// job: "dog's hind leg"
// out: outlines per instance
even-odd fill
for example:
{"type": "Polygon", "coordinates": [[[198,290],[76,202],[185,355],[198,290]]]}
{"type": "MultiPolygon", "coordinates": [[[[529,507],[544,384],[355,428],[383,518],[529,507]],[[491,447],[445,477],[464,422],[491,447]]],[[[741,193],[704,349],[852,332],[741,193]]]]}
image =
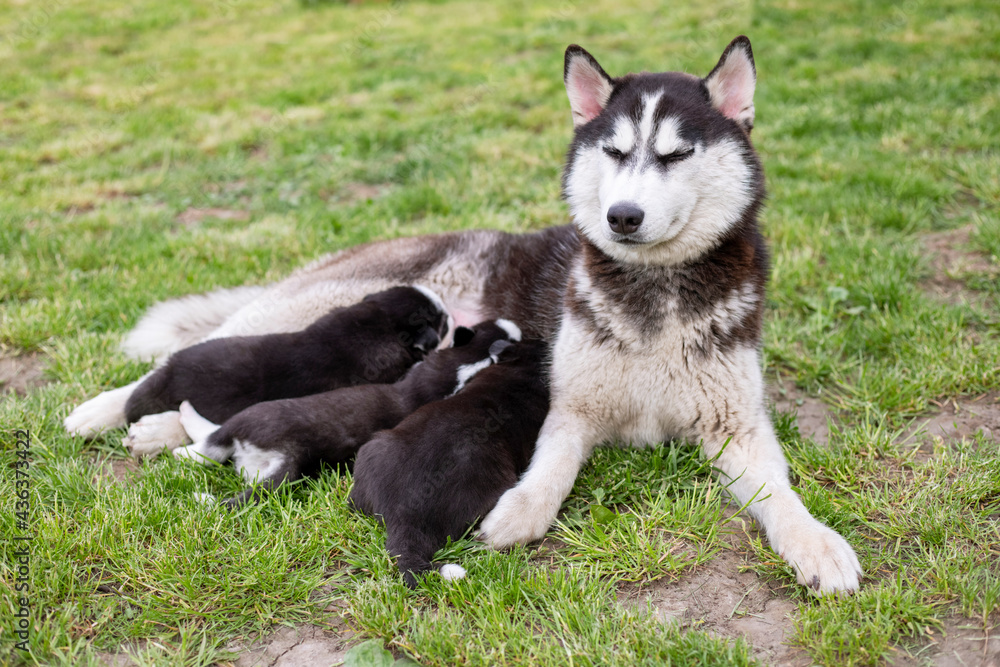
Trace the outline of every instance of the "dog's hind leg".
{"type": "Polygon", "coordinates": [[[397,566],[407,587],[414,590],[418,585],[417,575],[434,569],[431,559],[438,546],[431,537],[414,526],[403,523],[397,520],[387,524],[386,548],[390,555],[396,558],[397,566]]]}
{"type": "Polygon", "coordinates": [[[175,457],[196,460],[207,465],[209,461],[223,463],[233,456],[237,443],[227,438],[220,437],[224,432],[219,431],[220,427],[197,413],[189,402],[185,401],[181,404],[179,413],[180,417],[179,422],[190,437],[197,442],[191,445],[174,450],[175,457]]]}

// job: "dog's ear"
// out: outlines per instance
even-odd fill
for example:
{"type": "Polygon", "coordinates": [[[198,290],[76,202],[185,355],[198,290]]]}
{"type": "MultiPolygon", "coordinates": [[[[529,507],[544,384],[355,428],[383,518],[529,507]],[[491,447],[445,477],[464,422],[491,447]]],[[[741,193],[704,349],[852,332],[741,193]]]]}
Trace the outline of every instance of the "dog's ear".
{"type": "Polygon", "coordinates": [[[453,340],[453,347],[461,347],[467,345],[473,340],[475,333],[473,329],[463,326],[459,326],[455,328],[453,340]]]}
{"type": "Polygon", "coordinates": [[[748,132],[754,127],[754,105],[753,101],[756,79],[756,73],[750,41],[746,36],[739,36],[728,45],[714,69],[704,80],[712,105],[725,116],[736,121],[748,132]]]}
{"type": "Polygon", "coordinates": [[[613,89],[614,83],[594,58],[583,48],[575,44],[568,47],[565,54],[564,69],[564,80],[571,108],[574,127],[582,126],[600,114],[607,103],[613,89]]]}
{"type": "Polygon", "coordinates": [[[494,363],[499,363],[499,356],[506,350],[515,344],[506,339],[499,339],[492,343],[489,349],[489,355],[494,363]]]}
{"type": "Polygon", "coordinates": [[[425,326],[418,331],[414,339],[412,346],[426,353],[435,350],[440,344],[441,340],[437,331],[432,326],[425,326]]]}

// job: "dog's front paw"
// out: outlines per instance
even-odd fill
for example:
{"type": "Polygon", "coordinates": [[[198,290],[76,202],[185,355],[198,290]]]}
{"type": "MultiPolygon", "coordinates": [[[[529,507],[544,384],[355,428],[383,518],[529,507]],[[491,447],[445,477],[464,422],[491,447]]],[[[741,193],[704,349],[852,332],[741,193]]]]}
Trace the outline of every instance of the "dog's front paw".
{"type": "Polygon", "coordinates": [[[862,570],[855,552],[845,539],[832,529],[817,521],[812,525],[792,532],[779,547],[779,553],[795,570],[798,583],[808,587],[812,593],[819,595],[850,593],[855,591],[859,588],[862,570]]]}
{"type": "Polygon", "coordinates": [[[95,437],[102,432],[121,427],[125,425],[125,406],[132,391],[132,385],[104,392],[76,407],[64,420],[64,427],[69,433],[89,438],[95,437]]]}
{"type": "Polygon", "coordinates": [[[519,543],[523,544],[542,538],[554,520],[558,509],[558,505],[554,509],[546,507],[544,502],[540,502],[536,495],[520,487],[516,487],[504,493],[493,510],[483,519],[478,532],[478,537],[492,548],[501,549],[519,543]]]}
{"type": "Polygon", "coordinates": [[[123,442],[134,458],[154,457],[165,449],[173,450],[190,442],[180,420],[180,414],[177,410],[158,414],[144,416],[130,426],[128,434],[123,442]]]}

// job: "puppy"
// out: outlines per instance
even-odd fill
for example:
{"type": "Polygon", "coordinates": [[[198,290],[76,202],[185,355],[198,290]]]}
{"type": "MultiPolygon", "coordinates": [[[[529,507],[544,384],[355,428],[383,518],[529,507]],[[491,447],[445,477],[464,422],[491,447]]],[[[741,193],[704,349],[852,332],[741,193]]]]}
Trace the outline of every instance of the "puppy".
{"type": "MultiPolygon", "coordinates": [[[[530,462],[536,439],[549,407],[547,380],[547,345],[538,339],[514,344],[501,352],[497,363],[481,371],[456,395],[420,408],[392,430],[379,433],[358,451],[350,500],[357,509],[369,514],[380,515],[387,528],[386,546],[410,588],[416,588],[416,575],[432,569],[431,559],[448,537],[457,538],[492,509],[503,492],[513,487],[530,462]]],[[[461,578],[466,572],[458,565],[447,565],[440,571],[448,579],[461,578]]]]}
{"type": "Polygon", "coordinates": [[[321,464],[346,465],[352,461],[358,449],[378,431],[394,427],[409,414],[424,404],[439,400],[460,390],[475,374],[488,366],[504,347],[521,338],[520,328],[508,320],[479,323],[472,330],[461,326],[455,332],[455,347],[435,352],[413,367],[401,381],[391,385],[358,385],[310,396],[259,403],[240,412],[219,427],[203,418],[186,402],[181,405],[181,422],[196,444],[175,450],[174,456],[223,462],[231,457],[246,481],[257,482],[257,486],[222,502],[233,509],[250,500],[259,501],[261,492],[317,472],[321,464]]]}
{"type": "Polygon", "coordinates": [[[128,398],[124,412],[130,424],[144,416],[174,410],[185,400],[212,422],[221,423],[247,407],[265,401],[309,395],[356,384],[396,382],[407,369],[442,342],[451,327],[450,318],[438,295],[420,286],[391,288],[365,297],[360,303],[331,311],[301,332],[213,339],[176,352],[165,365],[149,375],[128,398]]]}

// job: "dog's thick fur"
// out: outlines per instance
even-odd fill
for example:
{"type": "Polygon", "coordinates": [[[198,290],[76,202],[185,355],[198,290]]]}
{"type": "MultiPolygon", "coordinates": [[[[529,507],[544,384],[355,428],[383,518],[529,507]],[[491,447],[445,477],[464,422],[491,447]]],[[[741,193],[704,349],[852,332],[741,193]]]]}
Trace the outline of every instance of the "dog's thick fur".
{"type": "Polygon", "coordinates": [[[415,575],[432,569],[431,558],[451,538],[461,537],[475,522],[493,508],[501,494],[513,486],[530,461],[538,433],[548,410],[548,391],[545,372],[547,345],[537,339],[512,345],[499,353],[497,363],[479,372],[460,392],[446,399],[423,406],[391,430],[380,432],[359,450],[354,469],[354,485],[349,499],[358,510],[381,517],[387,529],[386,548],[394,557],[407,585],[413,589],[417,583],[415,575]]]}
{"type": "Polygon", "coordinates": [[[459,328],[454,335],[455,346],[434,352],[410,369],[403,379],[393,384],[369,384],[347,387],[313,395],[258,403],[229,418],[221,427],[205,419],[188,403],[181,406],[181,423],[195,444],[174,450],[175,456],[207,462],[224,462],[231,459],[246,481],[256,486],[222,502],[225,506],[236,507],[250,500],[258,503],[262,493],[317,472],[322,465],[349,467],[358,451],[377,431],[392,428],[421,406],[444,398],[459,390],[478,372],[490,365],[504,345],[520,340],[520,331],[513,323],[501,320],[481,323],[473,329],[459,328]]]}
{"type": "MultiPolygon", "coordinates": [[[[857,590],[862,570],[852,549],[843,538],[811,516],[790,486],[786,463],[766,411],[760,354],[767,258],[757,219],[764,197],[762,168],[750,141],[756,73],[749,40],[740,36],[728,46],[712,72],[703,79],[685,73],[633,74],[614,79],[580,46],[567,49],[564,76],[575,128],[562,183],[575,225],[522,236],[480,231],[396,240],[356,247],[320,260],[239,306],[244,295],[216,294],[218,327],[202,331],[206,337],[302,328],[331,306],[349,304],[386,285],[420,282],[439,292],[460,325],[502,317],[518,322],[527,335],[552,342],[551,405],[529,469],[482,523],[481,537],[494,548],[538,539],[545,533],[593,447],[603,441],[625,441],[638,445],[681,436],[701,443],[706,456],[713,457],[734,498],[762,525],[773,548],[794,566],[799,582],[820,593],[857,590]]],[[[66,422],[71,431],[87,434],[115,425],[114,411],[130,390],[123,387],[81,405],[66,422]]],[[[171,344],[142,321],[125,344],[153,355],[169,351],[171,344]]],[[[158,437],[173,437],[174,423],[165,418],[158,437]]],[[[199,301],[195,320],[208,323],[205,302],[199,301]]]]}

